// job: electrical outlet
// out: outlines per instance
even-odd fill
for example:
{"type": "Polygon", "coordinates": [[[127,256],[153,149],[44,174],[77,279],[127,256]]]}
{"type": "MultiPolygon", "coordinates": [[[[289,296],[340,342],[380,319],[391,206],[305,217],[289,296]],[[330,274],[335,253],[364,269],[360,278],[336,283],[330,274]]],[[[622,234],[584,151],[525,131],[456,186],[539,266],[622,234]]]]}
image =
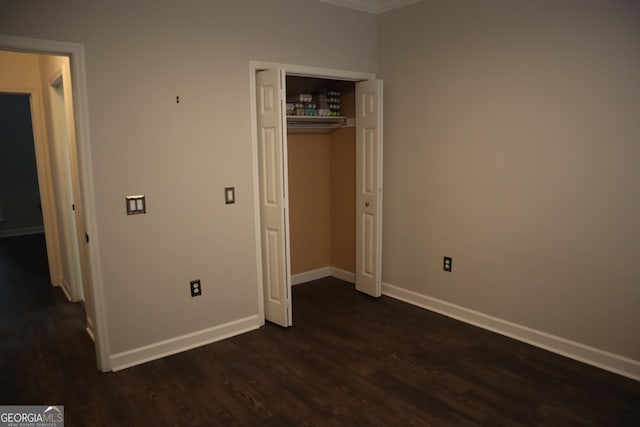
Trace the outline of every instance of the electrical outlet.
{"type": "Polygon", "coordinates": [[[201,282],[198,278],[197,280],[194,280],[190,281],[190,284],[191,296],[194,297],[202,295],[202,291],[201,282]]]}
{"type": "Polygon", "coordinates": [[[446,257],[445,255],[443,262],[443,271],[450,272],[452,272],[452,258],[450,257],[446,257]]]}

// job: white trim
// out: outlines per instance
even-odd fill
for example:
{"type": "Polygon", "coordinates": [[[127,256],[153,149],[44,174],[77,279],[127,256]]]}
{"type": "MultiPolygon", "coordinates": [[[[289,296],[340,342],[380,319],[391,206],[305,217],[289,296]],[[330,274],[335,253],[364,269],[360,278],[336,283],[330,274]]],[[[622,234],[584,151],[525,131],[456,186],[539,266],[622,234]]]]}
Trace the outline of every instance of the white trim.
{"type": "Polygon", "coordinates": [[[250,62],[249,78],[250,98],[250,116],[251,138],[252,173],[253,195],[254,231],[254,237],[256,244],[255,248],[256,274],[258,314],[261,326],[265,324],[264,291],[262,254],[261,231],[260,204],[260,195],[259,166],[257,146],[257,126],[256,73],[256,68],[252,67],[250,62]]]}
{"type": "MultiPolygon", "coordinates": [[[[57,97],[57,88],[61,86],[62,90],[62,107],[64,115],[64,126],[67,139],[67,147],[65,151],[69,161],[67,167],[57,181],[59,186],[61,178],[65,187],[70,184],[71,192],[69,196],[72,199],[63,203],[72,201],[79,209],[81,205],[81,199],[76,192],[76,178],[73,173],[74,167],[73,162],[77,163],[76,156],[71,154],[76,152],[76,146],[73,101],[69,94],[72,89],[72,85],[69,67],[64,65],[56,66],[49,76],[41,76],[47,80],[46,90],[43,86],[43,103],[45,99],[45,91],[48,91],[49,108],[53,117],[56,115],[52,97],[57,97]]],[[[60,219],[68,227],[72,230],[73,239],[65,244],[60,246],[59,250],[65,254],[65,263],[69,269],[69,279],[73,283],[69,284],[62,280],[64,287],[68,292],[71,302],[84,301],[84,296],[82,286],[82,269],[80,252],[82,249],[80,245],[78,221],[73,218],[74,212],[69,215],[57,211],[62,209],[60,201],[56,200],[55,216],[60,219]],[[72,256],[69,258],[68,247],[71,243],[72,256]]],[[[53,133],[47,136],[52,145],[51,149],[55,150],[57,136],[55,131],[56,125],[48,126],[53,133]]],[[[61,278],[63,269],[61,269],[61,278]]]]}
{"type": "Polygon", "coordinates": [[[286,74],[285,70],[279,70],[280,90],[281,92],[279,101],[280,111],[280,129],[282,145],[281,147],[282,159],[282,194],[283,198],[282,203],[284,209],[282,218],[283,222],[282,227],[284,231],[285,268],[285,272],[286,318],[286,324],[282,326],[293,326],[293,319],[291,289],[291,254],[290,231],[290,221],[289,214],[290,210],[289,201],[288,142],[287,138],[286,101],[286,74]]]}
{"type": "Polygon", "coordinates": [[[11,237],[23,236],[44,233],[44,226],[33,226],[31,227],[27,227],[12,229],[0,230],[0,238],[11,237]]]}
{"type": "Polygon", "coordinates": [[[111,356],[111,364],[113,371],[117,371],[164,357],[175,354],[208,344],[257,329],[261,326],[260,320],[256,314],[248,317],[210,328],[176,337],[131,350],[115,354],[111,356]]]}
{"type": "Polygon", "coordinates": [[[377,13],[380,14],[391,10],[400,8],[410,4],[417,2],[421,0],[378,0],[378,8],[377,13]]]}
{"type": "Polygon", "coordinates": [[[317,0],[319,1],[337,6],[353,9],[369,13],[374,14],[378,13],[378,5],[370,0],[317,0]]]}
{"type": "Polygon", "coordinates": [[[557,336],[523,326],[434,298],[388,284],[383,282],[383,294],[388,296],[444,315],[497,333],[550,351],[602,369],[640,381],[640,361],[634,360],[557,336]]]}
{"type": "Polygon", "coordinates": [[[74,301],[69,291],[69,285],[63,280],[65,279],[61,277],[60,279],[60,283],[59,284],[55,284],[54,287],[59,287],[62,291],[69,302],[74,302],[74,301]]]}
{"type": "Polygon", "coordinates": [[[331,276],[347,282],[355,284],[355,273],[351,272],[335,267],[330,267],[331,272],[330,275],[331,276]]]}
{"type": "Polygon", "coordinates": [[[91,327],[87,326],[85,329],[85,330],[89,336],[91,340],[95,343],[95,336],[91,327]]]}
{"type": "MultiPolygon", "coordinates": [[[[294,75],[299,76],[350,81],[356,81],[371,80],[376,78],[375,73],[370,73],[336,69],[289,64],[277,63],[265,61],[249,60],[250,70],[250,78],[254,80],[256,71],[271,69],[283,69],[286,75],[290,76],[294,75]]],[[[253,96],[255,99],[255,83],[253,86],[253,96]]]]}
{"type": "Polygon", "coordinates": [[[250,92],[249,103],[251,134],[251,143],[253,194],[254,232],[256,247],[256,277],[258,302],[258,313],[260,325],[265,325],[263,277],[262,272],[261,232],[260,223],[259,168],[258,163],[257,118],[256,101],[257,103],[255,78],[256,79],[256,71],[268,69],[283,69],[287,75],[295,75],[352,81],[371,80],[376,78],[376,74],[343,70],[278,63],[254,60],[249,60],[249,86],[250,92]]]}
{"type": "Polygon", "coordinates": [[[296,274],[291,276],[291,281],[292,285],[296,285],[307,282],[320,279],[331,275],[331,267],[323,267],[318,269],[296,274]]]}
{"type": "Polygon", "coordinates": [[[85,225],[91,240],[89,244],[90,273],[93,301],[94,311],[96,355],[98,369],[104,372],[111,370],[106,309],[102,278],[99,238],[97,228],[97,220],[94,196],[95,189],[94,185],[89,124],[89,114],[84,45],[81,44],[5,35],[0,34],[0,49],[45,54],[58,54],[70,56],[72,82],[76,121],[76,132],[80,181],[84,211],[85,225]]]}
{"type": "Polygon", "coordinates": [[[317,0],[319,1],[337,6],[353,9],[373,14],[380,14],[390,10],[396,9],[418,1],[420,0],[317,0]]]}
{"type": "Polygon", "coordinates": [[[85,329],[86,329],[87,334],[90,336],[91,340],[95,343],[95,340],[94,327],[92,319],[88,317],[86,317],[87,324],[85,329]]]}
{"type": "Polygon", "coordinates": [[[59,280],[59,283],[55,284],[53,284],[54,287],[58,287],[61,288],[64,294],[68,301],[72,303],[83,302],[83,300],[81,299],[74,298],[72,293],[71,290],[71,286],[63,279],[65,278],[61,276],[59,280]]]}
{"type": "Polygon", "coordinates": [[[328,266],[317,269],[292,275],[292,285],[296,285],[328,277],[334,277],[350,283],[355,283],[355,274],[339,268],[331,266],[328,266]]]}

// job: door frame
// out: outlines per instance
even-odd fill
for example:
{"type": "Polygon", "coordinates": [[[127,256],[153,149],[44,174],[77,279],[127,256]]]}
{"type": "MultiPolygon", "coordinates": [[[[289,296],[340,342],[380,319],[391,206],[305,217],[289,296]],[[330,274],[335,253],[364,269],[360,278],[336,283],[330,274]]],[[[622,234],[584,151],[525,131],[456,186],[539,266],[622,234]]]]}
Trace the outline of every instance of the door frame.
{"type": "Polygon", "coordinates": [[[58,245],[59,239],[55,213],[55,206],[51,178],[51,163],[46,142],[46,127],[44,117],[44,103],[39,88],[11,86],[0,86],[0,94],[24,95],[29,98],[31,126],[32,130],[38,187],[40,195],[40,201],[47,256],[49,275],[52,286],[60,287],[67,298],[70,299],[66,290],[60,283],[61,270],[60,257],[58,245]]]}
{"type": "Polygon", "coordinates": [[[308,66],[250,60],[249,65],[250,116],[253,190],[254,229],[256,256],[256,277],[258,297],[258,312],[260,324],[265,325],[264,293],[263,272],[261,241],[260,200],[259,187],[260,189],[258,158],[257,113],[256,72],[269,69],[283,69],[286,75],[347,81],[359,81],[376,79],[376,74],[372,73],[308,66]]]}
{"type": "MultiPolygon", "coordinates": [[[[69,196],[77,207],[81,206],[81,198],[77,191],[77,175],[72,172],[75,161],[74,147],[76,143],[72,101],[68,102],[70,92],[68,86],[70,82],[70,71],[61,66],[56,68],[51,76],[42,76],[48,82],[48,86],[42,90],[47,90],[52,115],[60,114],[54,106],[52,101],[57,85],[61,86],[62,92],[62,112],[64,116],[64,130],[67,138],[65,144],[66,168],[63,179],[71,191],[69,196]]],[[[73,255],[71,259],[72,267],[72,283],[67,284],[69,293],[68,298],[73,302],[84,301],[82,274],[82,269],[89,267],[82,264],[80,252],[82,247],[80,236],[81,231],[75,218],[77,210],[73,209],[68,217],[62,220],[73,227],[73,240],[67,243],[73,245],[73,255]]],[[[48,135],[49,149],[52,149],[51,135],[48,135]]],[[[59,240],[64,231],[60,229],[58,233],[59,240]]],[[[60,204],[56,203],[56,209],[63,209],[60,204]]],[[[55,130],[55,124],[51,123],[51,129],[55,130]]],[[[60,281],[64,291],[64,281],[60,281]]],[[[66,250],[59,246],[61,252],[66,250]]],[[[49,178],[54,179],[51,173],[49,178]]]]}
{"type": "Polygon", "coordinates": [[[96,210],[94,194],[94,182],[91,151],[85,55],[83,44],[13,36],[0,34],[0,49],[4,50],[35,54],[68,56],[70,59],[71,77],[75,118],[78,169],[78,174],[83,207],[82,216],[90,241],[85,245],[89,261],[89,274],[92,294],[91,300],[84,303],[90,304],[94,315],[93,335],[95,347],[97,367],[102,372],[110,371],[111,367],[104,293],[100,262],[96,210]]]}
{"type": "MultiPolygon", "coordinates": [[[[58,82],[62,84],[63,102],[67,140],[66,154],[68,158],[68,179],[71,186],[71,194],[74,205],[72,212],[72,222],[75,239],[73,243],[75,252],[74,267],[76,275],[77,294],[86,303],[87,299],[91,300],[93,297],[90,285],[90,277],[88,254],[85,247],[86,243],[84,233],[86,229],[84,222],[83,208],[84,204],[81,191],[79,172],[76,127],[76,119],[73,84],[70,60],[55,69],[47,81],[50,102],[56,91],[55,87],[58,82]]],[[[94,313],[88,309],[86,310],[87,331],[95,342],[95,331],[94,313]]]]}

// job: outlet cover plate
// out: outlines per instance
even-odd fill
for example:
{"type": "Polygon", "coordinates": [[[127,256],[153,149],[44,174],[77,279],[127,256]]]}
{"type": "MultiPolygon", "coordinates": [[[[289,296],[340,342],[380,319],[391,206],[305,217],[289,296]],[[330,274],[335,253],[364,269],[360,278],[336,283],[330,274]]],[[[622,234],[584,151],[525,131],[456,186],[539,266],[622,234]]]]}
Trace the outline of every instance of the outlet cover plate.
{"type": "Polygon", "coordinates": [[[446,257],[445,255],[443,262],[443,271],[450,272],[452,272],[452,258],[450,257],[446,257]]]}
{"type": "Polygon", "coordinates": [[[201,282],[198,278],[197,280],[194,280],[190,281],[190,286],[191,296],[194,297],[202,295],[202,291],[201,282]]]}

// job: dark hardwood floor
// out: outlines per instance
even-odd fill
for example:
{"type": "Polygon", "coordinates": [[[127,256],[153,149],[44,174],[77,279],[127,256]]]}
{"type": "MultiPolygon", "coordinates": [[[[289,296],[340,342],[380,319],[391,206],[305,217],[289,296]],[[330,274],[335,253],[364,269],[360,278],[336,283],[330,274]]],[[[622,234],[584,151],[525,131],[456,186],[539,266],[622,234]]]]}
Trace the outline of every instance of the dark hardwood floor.
{"type": "Polygon", "coordinates": [[[330,278],[294,287],[294,326],[286,330],[269,324],[260,330],[115,373],[97,373],[93,345],[84,330],[82,305],[68,303],[61,291],[47,285],[47,269],[43,235],[0,240],[0,404],[65,404],[66,426],[358,426],[640,426],[640,383],[385,297],[377,300],[355,292],[350,284],[330,278]]]}

